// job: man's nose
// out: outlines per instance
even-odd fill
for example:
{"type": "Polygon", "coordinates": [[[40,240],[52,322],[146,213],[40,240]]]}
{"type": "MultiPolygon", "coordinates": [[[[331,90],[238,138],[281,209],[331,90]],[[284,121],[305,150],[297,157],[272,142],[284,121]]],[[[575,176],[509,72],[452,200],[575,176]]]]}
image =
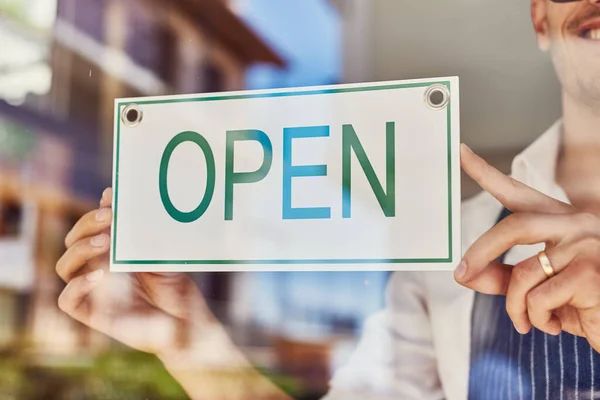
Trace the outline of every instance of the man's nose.
{"type": "Polygon", "coordinates": [[[600,6],[600,0],[588,0],[591,4],[596,6],[600,6]]]}

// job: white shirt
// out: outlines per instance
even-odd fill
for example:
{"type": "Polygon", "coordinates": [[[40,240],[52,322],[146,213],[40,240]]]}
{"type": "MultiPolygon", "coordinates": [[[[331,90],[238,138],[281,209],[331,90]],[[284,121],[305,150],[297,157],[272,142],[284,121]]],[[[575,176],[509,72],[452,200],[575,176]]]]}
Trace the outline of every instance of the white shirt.
{"type": "MultiPolygon", "coordinates": [[[[331,384],[331,390],[324,400],[355,400],[359,399],[386,400],[392,399],[437,400],[467,400],[468,391],[471,327],[471,316],[475,296],[473,291],[456,284],[452,272],[396,272],[391,276],[387,291],[387,304],[385,309],[369,318],[358,346],[348,363],[335,374],[331,384]]],[[[555,168],[561,141],[562,123],[559,121],[529,147],[514,159],[512,166],[512,176],[519,181],[559,200],[567,202],[566,194],[555,182],[555,168]]],[[[488,193],[484,192],[462,204],[462,235],[463,253],[473,242],[494,225],[504,207],[488,193]]],[[[534,255],[543,248],[543,244],[534,246],[518,246],[509,251],[504,262],[514,264],[534,255]]]]}

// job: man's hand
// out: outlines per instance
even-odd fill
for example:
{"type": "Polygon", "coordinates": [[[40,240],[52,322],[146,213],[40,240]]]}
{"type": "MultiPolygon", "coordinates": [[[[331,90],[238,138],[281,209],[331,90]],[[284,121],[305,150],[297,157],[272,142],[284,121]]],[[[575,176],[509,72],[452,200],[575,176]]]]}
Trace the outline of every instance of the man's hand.
{"type": "Polygon", "coordinates": [[[77,320],[122,342],[133,348],[158,355],[186,345],[186,334],[189,329],[204,324],[208,329],[215,321],[196,285],[184,274],[162,274],[150,273],[112,274],[108,273],[108,253],[110,245],[110,238],[112,191],[109,189],[104,192],[99,209],[88,213],[80,219],[66,237],[65,242],[67,250],[58,262],[56,268],[57,273],[67,284],[58,301],[61,309],[77,320]]]}
{"type": "Polygon", "coordinates": [[[99,208],[83,216],[65,238],[67,250],[55,266],[58,274],[67,284],[58,301],[60,308],[75,319],[133,348],[157,355],[193,399],[241,399],[250,394],[257,399],[283,399],[288,398],[255,370],[230,340],[225,330],[211,313],[195,283],[186,274],[176,273],[112,273],[108,271],[108,253],[110,245],[110,229],[112,218],[112,190],[108,189],[104,192],[99,208]]]}
{"type": "Polygon", "coordinates": [[[463,145],[461,149],[461,162],[463,170],[483,188],[502,203],[512,214],[480,237],[466,252],[461,263],[454,273],[458,283],[482,293],[507,296],[507,311],[518,331],[522,334],[528,333],[532,325],[549,334],[557,335],[563,330],[572,334],[585,337],[596,350],[600,352],[600,218],[592,214],[581,212],[572,206],[549,197],[501,173],[463,145]],[[499,263],[494,260],[516,245],[545,243],[547,255],[556,275],[548,279],[536,255],[513,266],[499,263]]]}

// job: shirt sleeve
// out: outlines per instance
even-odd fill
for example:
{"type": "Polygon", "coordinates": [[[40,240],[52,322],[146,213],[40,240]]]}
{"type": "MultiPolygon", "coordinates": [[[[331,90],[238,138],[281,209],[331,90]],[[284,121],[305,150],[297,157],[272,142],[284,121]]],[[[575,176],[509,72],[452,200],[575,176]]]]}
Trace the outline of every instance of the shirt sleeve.
{"type": "Polygon", "coordinates": [[[363,399],[384,400],[399,399],[438,400],[444,398],[437,370],[436,359],[426,301],[422,274],[417,272],[396,272],[391,276],[386,293],[386,308],[370,317],[366,323],[363,334],[355,351],[347,364],[335,373],[331,383],[330,392],[323,400],[354,400],[363,399]]]}

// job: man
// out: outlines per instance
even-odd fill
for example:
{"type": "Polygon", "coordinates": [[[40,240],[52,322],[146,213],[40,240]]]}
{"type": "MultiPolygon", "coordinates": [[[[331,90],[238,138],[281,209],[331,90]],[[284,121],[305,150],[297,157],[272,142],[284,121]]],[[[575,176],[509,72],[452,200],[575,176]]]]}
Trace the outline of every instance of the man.
{"type": "MultiPolygon", "coordinates": [[[[464,204],[463,214],[465,254],[453,277],[444,273],[395,273],[390,280],[387,309],[369,319],[362,341],[350,362],[335,375],[328,399],[525,399],[600,399],[600,273],[600,0],[532,0],[532,18],[540,49],[550,53],[563,89],[563,119],[513,161],[513,180],[501,174],[465,147],[461,151],[462,168],[487,191],[464,204]]],[[[100,209],[83,217],[66,237],[67,251],[57,265],[57,273],[68,283],[58,302],[61,308],[75,318],[135,348],[156,354],[193,398],[283,399],[287,397],[253,369],[208,310],[199,291],[184,274],[152,274],[110,275],[104,272],[102,261],[108,251],[112,196],[108,190],[101,200],[100,209]]]]}

